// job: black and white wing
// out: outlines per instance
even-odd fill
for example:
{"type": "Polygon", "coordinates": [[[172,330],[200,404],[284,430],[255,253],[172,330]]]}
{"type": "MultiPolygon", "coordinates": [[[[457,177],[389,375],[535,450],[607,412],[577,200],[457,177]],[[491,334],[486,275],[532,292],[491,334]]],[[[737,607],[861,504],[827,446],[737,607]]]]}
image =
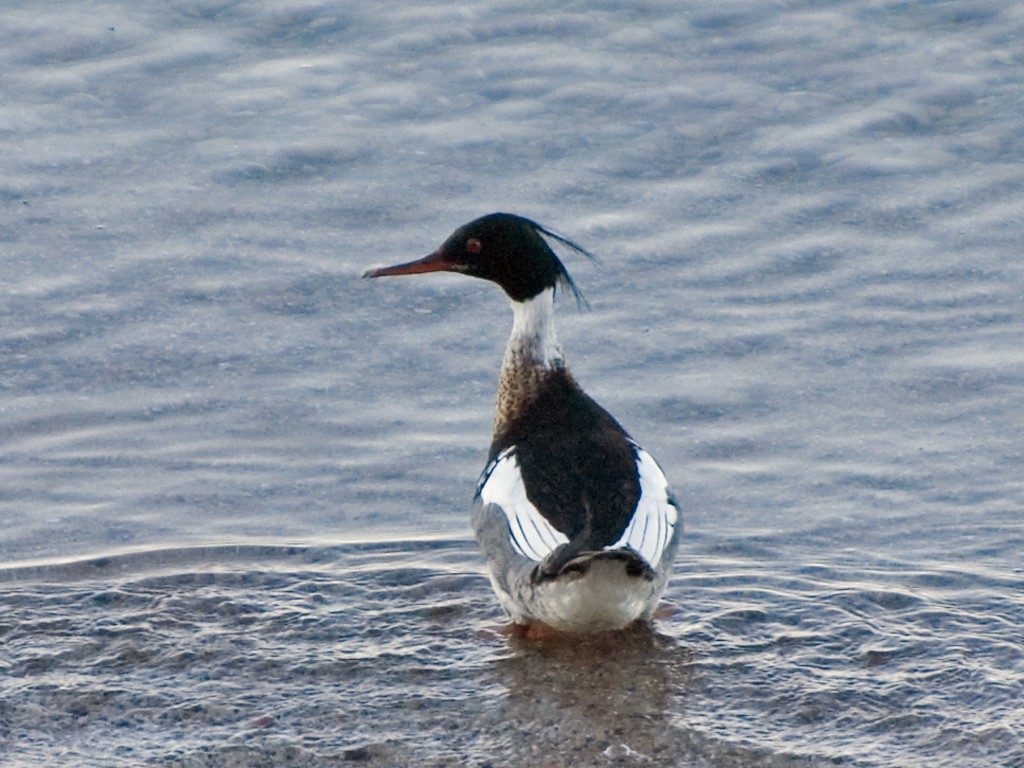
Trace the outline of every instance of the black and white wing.
{"type": "Polygon", "coordinates": [[[559,546],[568,542],[567,536],[552,526],[529,499],[513,446],[501,452],[483,473],[477,495],[484,504],[493,504],[500,508],[507,519],[511,546],[522,556],[535,562],[540,562],[559,546]]]}
{"type": "MultiPolygon", "coordinates": [[[[558,547],[569,542],[568,537],[552,525],[529,499],[513,446],[501,452],[484,472],[478,491],[479,498],[485,504],[493,504],[500,508],[508,523],[510,544],[517,553],[534,562],[541,562],[558,547]]],[[[657,567],[673,542],[679,520],[679,513],[664,474],[651,455],[634,444],[640,493],[636,508],[618,540],[604,547],[607,551],[630,548],[652,567],[657,567]]]]}
{"type": "Polygon", "coordinates": [[[629,547],[637,553],[651,566],[657,568],[667,549],[672,543],[679,521],[679,512],[670,491],[666,477],[652,456],[634,443],[640,488],[640,496],[634,513],[620,538],[606,549],[611,550],[629,547]]]}

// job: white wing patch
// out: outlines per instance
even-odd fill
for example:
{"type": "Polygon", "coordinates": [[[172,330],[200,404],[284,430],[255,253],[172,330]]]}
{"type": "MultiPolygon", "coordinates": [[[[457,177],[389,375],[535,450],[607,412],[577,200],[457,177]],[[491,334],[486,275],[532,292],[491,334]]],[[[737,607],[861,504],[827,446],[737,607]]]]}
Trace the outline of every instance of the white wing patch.
{"type": "Polygon", "coordinates": [[[644,450],[635,445],[640,489],[640,497],[634,514],[620,539],[606,549],[611,550],[629,547],[638,553],[647,563],[656,568],[674,533],[678,518],[678,510],[669,500],[667,479],[653,458],[644,450]]]}
{"type": "Polygon", "coordinates": [[[528,499],[513,447],[505,450],[496,459],[494,465],[486,475],[479,492],[480,499],[486,504],[495,504],[501,508],[508,521],[511,542],[516,551],[532,561],[539,562],[560,545],[568,542],[568,538],[550,524],[528,499]]]}

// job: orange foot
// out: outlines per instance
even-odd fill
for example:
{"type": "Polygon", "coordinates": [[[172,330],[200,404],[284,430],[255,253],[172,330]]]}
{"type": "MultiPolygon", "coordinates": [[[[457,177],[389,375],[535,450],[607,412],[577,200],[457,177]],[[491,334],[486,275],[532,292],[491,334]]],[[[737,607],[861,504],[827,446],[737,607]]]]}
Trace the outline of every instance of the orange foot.
{"type": "Polygon", "coordinates": [[[535,622],[527,624],[513,623],[489,626],[479,631],[479,635],[486,640],[497,640],[509,638],[531,642],[556,637],[563,636],[559,631],[541,622],[535,622]]]}
{"type": "Polygon", "coordinates": [[[664,619],[669,618],[679,613],[679,607],[671,604],[663,604],[655,610],[652,618],[657,619],[664,619]]]}
{"type": "Polygon", "coordinates": [[[539,641],[563,635],[559,631],[541,622],[533,622],[533,623],[522,625],[512,624],[513,631],[510,635],[530,642],[539,641]]]}

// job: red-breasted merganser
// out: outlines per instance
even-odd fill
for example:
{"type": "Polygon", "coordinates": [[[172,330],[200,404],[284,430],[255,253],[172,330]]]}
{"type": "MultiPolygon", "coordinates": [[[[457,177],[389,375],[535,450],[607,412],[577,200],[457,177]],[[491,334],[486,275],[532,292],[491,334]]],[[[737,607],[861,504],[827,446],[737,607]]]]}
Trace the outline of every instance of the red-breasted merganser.
{"type": "Polygon", "coordinates": [[[678,506],[660,467],[600,405],[582,391],[566,366],[554,329],[553,304],[555,289],[562,286],[581,300],[579,292],[546,237],[590,257],[583,248],[524,217],[496,212],[459,227],[433,254],[409,263],[367,270],[365,277],[451,271],[496,282],[510,298],[515,319],[499,377],[494,432],[488,460],[477,487],[473,507],[473,528],[485,557],[495,592],[513,622],[524,627],[583,633],[621,629],[639,620],[650,621],[666,584],[682,530],[678,506]]]}

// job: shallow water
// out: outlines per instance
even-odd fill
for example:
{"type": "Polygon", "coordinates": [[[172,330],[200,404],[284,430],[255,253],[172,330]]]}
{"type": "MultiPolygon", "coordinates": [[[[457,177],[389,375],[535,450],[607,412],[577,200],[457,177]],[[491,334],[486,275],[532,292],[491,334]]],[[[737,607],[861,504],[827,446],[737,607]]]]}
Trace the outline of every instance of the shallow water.
{"type": "Polygon", "coordinates": [[[1023,13],[1014,2],[646,3],[392,5],[306,2],[110,2],[61,7],[8,1],[0,12],[0,207],[0,762],[12,765],[376,765],[1015,766],[1023,764],[1024,552],[1024,320],[1023,13]],[[683,503],[686,534],[668,600],[676,609],[653,628],[572,645],[527,645],[500,635],[501,618],[468,531],[468,502],[488,444],[495,378],[511,316],[494,287],[455,276],[359,281],[365,266],[422,256],[459,224],[490,210],[516,210],[596,251],[602,264],[567,261],[592,310],[559,304],[559,335],[577,378],[659,459],[683,503]]]}
{"type": "Polygon", "coordinates": [[[784,543],[768,539],[730,547],[698,537],[668,597],[676,612],[654,626],[585,640],[530,643],[507,638],[472,545],[464,541],[427,540],[327,547],[236,546],[147,551],[70,563],[12,568],[4,571],[5,725],[20,764],[112,765],[146,761],[170,765],[334,765],[352,759],[371,765],[632,765],[914,765],[924,758],[948,765],[1016,764],[1024,755],[1019,738],[1023,656],[1019,631],[1024,579],[975,568],[962,571],[846,556],[806,565],[779,559],[784,543]]]}

